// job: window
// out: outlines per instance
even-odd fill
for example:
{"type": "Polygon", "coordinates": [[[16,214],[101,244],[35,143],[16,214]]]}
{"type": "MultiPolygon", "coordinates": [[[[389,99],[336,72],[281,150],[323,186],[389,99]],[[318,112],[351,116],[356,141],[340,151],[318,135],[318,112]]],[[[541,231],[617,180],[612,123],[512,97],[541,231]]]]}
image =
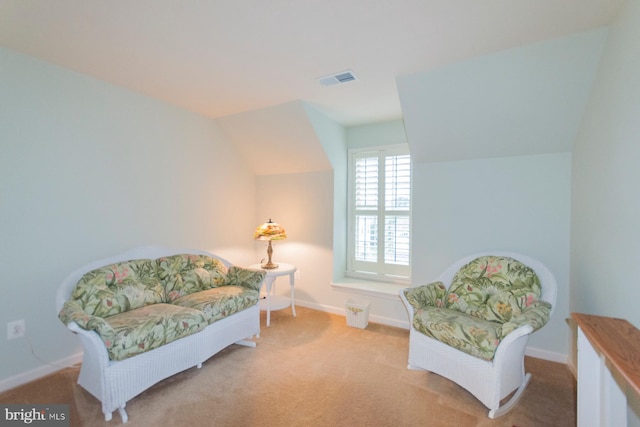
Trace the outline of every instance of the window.
{"type": "Polygon", "coordinates": [[[407,147],[403,145],[364,150],[350,150],[349,155],[349,181],[348,250],[347,275],[392,281],[409,278],[410,264],[411,165],[407,147]]]}

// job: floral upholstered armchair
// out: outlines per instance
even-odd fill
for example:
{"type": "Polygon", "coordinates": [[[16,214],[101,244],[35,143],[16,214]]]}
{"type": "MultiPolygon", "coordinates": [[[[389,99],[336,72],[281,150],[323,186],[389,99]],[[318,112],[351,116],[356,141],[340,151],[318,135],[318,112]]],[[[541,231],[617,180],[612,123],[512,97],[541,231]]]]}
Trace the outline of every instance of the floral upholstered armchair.
{"type": "Polygon", "coordinates": [[[550,318],[556,298],[556,281],[547,268],[538,261],[519,253],[478,254],[461,259],[448,268],[437,280],[426,285],[404,289],[400,295],[409,313],[410,324],[409,368],[429,370],[450,379],[468,390],[490,409],[489,417],[494,418],[505,413],[515,405],[529,382],[531,375],[524,372],[524,354],[529,335],[544,326],[550,318]],[[515,391],[509,401],[500,406],[500,401],[515,391]]]}

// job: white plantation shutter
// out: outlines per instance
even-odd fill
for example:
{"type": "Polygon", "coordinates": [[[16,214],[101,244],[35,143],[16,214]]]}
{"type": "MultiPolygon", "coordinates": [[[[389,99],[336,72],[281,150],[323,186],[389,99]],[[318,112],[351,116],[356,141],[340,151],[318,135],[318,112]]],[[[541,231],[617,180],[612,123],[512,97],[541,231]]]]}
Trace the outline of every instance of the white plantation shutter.
{"type": "Polygon", "coordinates": [[[378,158],[377,157],[366,157],[356,158],[355,165],[355,185],[356,197],[355,201],[357,209],[368,210],[377,210],[378,206],[378,158]]]}
{"type": "Polygon", "coordinates": [[[388,147],[380,150],[358,151],[350,151],[349,231],[348,244],[349,248],[348,275],[375,275],[388,278],[409,278],[410,248],[411,166],[407,148],[388,147]]]}
{"type": "Polygon", "coordinates": [[[410,189],[411,178],[410,171],[410,155],[385,156],[385,246],[384,259],[385,263],[404,265],[409,265],[409,233],[410,189]]]}
{"type": "Polygon", "coordinates": [[[355,257],[358,261],[377,262],[377,254],[378,226],[376,213],[378,209],[378,156],[368,156],[364,156],[355,158],[354,172],[355,174],[355,206],[357,213],[355,219],[355,257]]]}
{"type": "Polygon", "coordinates": [[[385,209],[390,210],[399,210],[408,212],[410,207],[410,158],[408,154],[403,156],[389,156],[385,157],[385,209]]]}
{"type": "Polygon", "coordinates": [[[360,261],[377,262],[377,247],[378,235],[377,216],[361,215],[356,215],[356,222],[355,245],[355,256],[356,260],[360,261]]]}

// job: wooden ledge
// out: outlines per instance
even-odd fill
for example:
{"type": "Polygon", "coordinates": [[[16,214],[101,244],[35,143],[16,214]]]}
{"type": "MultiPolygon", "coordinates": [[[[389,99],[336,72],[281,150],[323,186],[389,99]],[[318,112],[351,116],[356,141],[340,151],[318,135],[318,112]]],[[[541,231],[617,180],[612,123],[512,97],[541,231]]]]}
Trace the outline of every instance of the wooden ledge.
{"type": "Polygon", "coordinates": [[[571,315],[583,332],[596,351],[603,355],[611,365],[627,382],[640,397],[640,330],[636,329],[632,324],[625,320],[621,319],[576,313],[572,313],[571,315]]]}

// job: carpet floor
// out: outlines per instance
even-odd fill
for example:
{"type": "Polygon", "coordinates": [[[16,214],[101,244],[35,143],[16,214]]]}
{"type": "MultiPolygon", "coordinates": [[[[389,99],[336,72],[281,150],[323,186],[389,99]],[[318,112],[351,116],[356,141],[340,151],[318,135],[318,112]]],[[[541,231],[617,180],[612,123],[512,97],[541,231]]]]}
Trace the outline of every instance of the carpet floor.
{"type": "MultiPolygon", "coordinates": [[[[495,420],[487,418],[487,409],[463,388],[435,374],[407,369],[408,331],[371,322],[365,330],[346,326],[345,317],[296,306],[297,317],[293,318],[289,309],[271,313],[271,327],[265,327],[265,316],[262,312],[262,331],[255,348],[232,345],[206,361],[201,369],[192,368],[159,383],[128,402],[129,426],[421,426],[575,426],[576,391],[575,380],[567,365],[526,357],[525,368],[534,375],[519,403],[511,412],[495,420]]],[[[117,411],[110,422],[105,422],[99,402],[76,383],[79,368],[67,368],[46,377],[0,394],[0,403],[69,404],[71,426],[113,426],[122,424],[117,411]]]]}

